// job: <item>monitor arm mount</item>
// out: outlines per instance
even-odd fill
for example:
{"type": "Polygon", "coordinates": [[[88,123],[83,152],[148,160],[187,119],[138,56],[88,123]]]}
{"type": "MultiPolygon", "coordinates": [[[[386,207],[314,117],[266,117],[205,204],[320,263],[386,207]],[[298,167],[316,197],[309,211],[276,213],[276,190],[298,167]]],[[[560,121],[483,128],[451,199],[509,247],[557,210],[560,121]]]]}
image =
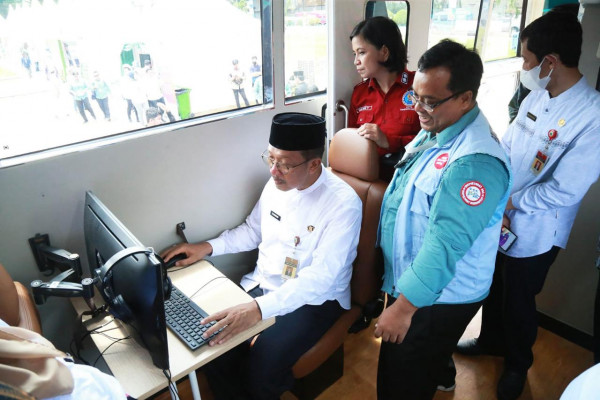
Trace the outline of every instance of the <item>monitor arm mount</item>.
{"type": "Polygon", "coordinates": [[[48,275],[47,270],[51,274],[57,266],[62,272],[48,282],[37,280],[32,281],[30,285],[33,295],[35,303],[39,305],[45,303],[48,297],[54,296],[61,297],[83,297],[93,313],[97,310],[93,300],[94,294],[94,280],[90,278],[85,278],[78,283],[72,281],[81,279],[82,271],[79,254],[71,253],[66,250],[50,246],[48,235],[44,235],[36,234],[36,236],[28,239],[38,266],[41,271],[48,275]]]}

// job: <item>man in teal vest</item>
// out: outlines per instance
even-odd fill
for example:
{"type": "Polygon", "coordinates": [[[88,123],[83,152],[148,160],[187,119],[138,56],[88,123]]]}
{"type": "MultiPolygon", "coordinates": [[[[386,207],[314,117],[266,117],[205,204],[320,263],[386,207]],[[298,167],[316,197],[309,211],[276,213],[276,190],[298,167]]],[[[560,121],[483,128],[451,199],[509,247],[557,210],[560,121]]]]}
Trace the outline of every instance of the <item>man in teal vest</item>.
{"type": "Polygon", "coordinates": [[[483,70],[481,59],[476,53],[450,40],[444,40],[424,53],[419,62],[413,85],[414,93],[408,94],[419,117],[422,130],[406,148],[405,156],[396,166],[396,171],[383,200],[378,242],[383,252],[385,269],[382,289],[387,295],[387,305],[375,327],[375,336],[382,338],[379,360],[377,390],[379,399],[433,399],[438,381],[446,370],[456,343],[488,294],[492,279],[503,214],[512,182],[507,157],[475,101],[483,70]]]}

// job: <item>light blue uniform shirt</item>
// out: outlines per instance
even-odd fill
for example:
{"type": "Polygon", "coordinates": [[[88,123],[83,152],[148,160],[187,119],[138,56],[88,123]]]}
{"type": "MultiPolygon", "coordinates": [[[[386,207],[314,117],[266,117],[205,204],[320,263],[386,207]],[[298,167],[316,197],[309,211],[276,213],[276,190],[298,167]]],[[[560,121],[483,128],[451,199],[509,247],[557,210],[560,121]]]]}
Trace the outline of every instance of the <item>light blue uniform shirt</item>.
{"type": "MultiPolygon", "coordinates": [[[[508,189],[509,181],[509,173],[501,161],[494,157],[486,154],[474,154],[465,156],[457,160],[450,165],[441,179],[439,187],[433,198],[430,210],[428,226],[422,245],[412,264],[411,273],[404,273],[397,282],[394,282],[392,267],[395,225],[398,211],[412,169],[422,152],[416,154],[412,160],[397,170],[386,192],[382,209],[380,228],[380,245],[383,251],[385,272],[382,290],[393,296],[403,293],[411,303],[421,306],[435,303],[441,291],[452,279],[455,273],[456,264],[466,253],[491,219],[499,202],[508,189]],[[460,195],[461,188],[468,181],[479,181],[485,186],[487,193],[486,201],[477,207],[473,207],[465,203],[460,195]]],[[[479,115],[480,109],[476,106],[454,124],[437,134],[438,145],[443,145],[461,133],[479,115]]],[[[424,143],[435,138],[429,132],[424,143]]]]}
{"type": "Polygon", "coordinates": [[[517,209],[508,211],[507,215],[511,220],[511,230],[519,237],[506,254],[515,257],[529,257],[545,253],[555,246],[566,248],[569,235],[582,199],[592,184],[597,181],[600,173],[600,94],[587,84],[583,76],[575,85],[552,99],[546,90],[533,90],[521,104],[517,117],[509,127],[501,142],[509,157],[514,176],[514,183],[511,194],[513,206],[517,209]],[[544,166],[538,174],[530,169],[539,150],[548,157],[544,166]],[[547,135],[552,129],[557,136],[551,141],[547,135]]]}

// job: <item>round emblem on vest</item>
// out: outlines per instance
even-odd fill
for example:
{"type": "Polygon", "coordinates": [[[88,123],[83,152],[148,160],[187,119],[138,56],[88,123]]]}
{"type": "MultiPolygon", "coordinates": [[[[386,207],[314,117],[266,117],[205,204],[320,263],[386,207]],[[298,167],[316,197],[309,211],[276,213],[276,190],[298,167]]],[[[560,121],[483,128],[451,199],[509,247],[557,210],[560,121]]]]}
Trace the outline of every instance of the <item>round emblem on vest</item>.
{"type": "Polygon", "coordinates": [[[480,205],[484,201],[486,193],[485,187],[479,182],[475,181],[469,181],[464,184],[461,189],[460,195],[462,200],[467,204],[471,206],[476,206],[480,205]]]}
{"type": "Polygon", "coordinates": [[[443,153],[437,157],[434,163],[435,168],[437,169],[441,169],[446,166],[446,165],[448,161],[448,153],[443,153]]]}
{"type": "Polygon", "coordinates": [[[405,93],[402,97],[402,101],[405,106],[409,107],[413,107],[414,105],[413,101],[409,98],[409,95],[414,95],[414,91],[413,90],[409,90],[405,92],[405,93]]]}

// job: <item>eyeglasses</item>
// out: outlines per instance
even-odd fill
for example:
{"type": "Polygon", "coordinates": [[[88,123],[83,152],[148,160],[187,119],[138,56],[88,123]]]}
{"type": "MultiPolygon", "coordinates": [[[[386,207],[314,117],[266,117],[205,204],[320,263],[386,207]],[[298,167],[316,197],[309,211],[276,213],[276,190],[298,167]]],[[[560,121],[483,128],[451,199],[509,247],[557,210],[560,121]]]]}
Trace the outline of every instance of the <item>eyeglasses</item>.
{"type": "Polygon", "coordinates": [[[271,169],[275,165],[277,170],[283,175],[287,175],[291,170],[310,161],[310,159],[308,159],[299,164],[292,166],[286,164],[282,164],[278,162],[276,162],[273,158],[269,156],[268,151],[269,150],[265,150],[261,155],[263,162],[271,169]]]}
{"type": "Polygon", "coordinates": [[[428,112],[433,112],[437,107],[451,99],[454,98],[459,95],[466,92],[467,91],[461,91],[456,93],[455,93],[450,96],[435,103],[431,104],[426,103],[420,100],[418,97],[411,93],[407,94],[408,98],[413,102],[414,102],[416,107],[417,103],[428,112]]]}

